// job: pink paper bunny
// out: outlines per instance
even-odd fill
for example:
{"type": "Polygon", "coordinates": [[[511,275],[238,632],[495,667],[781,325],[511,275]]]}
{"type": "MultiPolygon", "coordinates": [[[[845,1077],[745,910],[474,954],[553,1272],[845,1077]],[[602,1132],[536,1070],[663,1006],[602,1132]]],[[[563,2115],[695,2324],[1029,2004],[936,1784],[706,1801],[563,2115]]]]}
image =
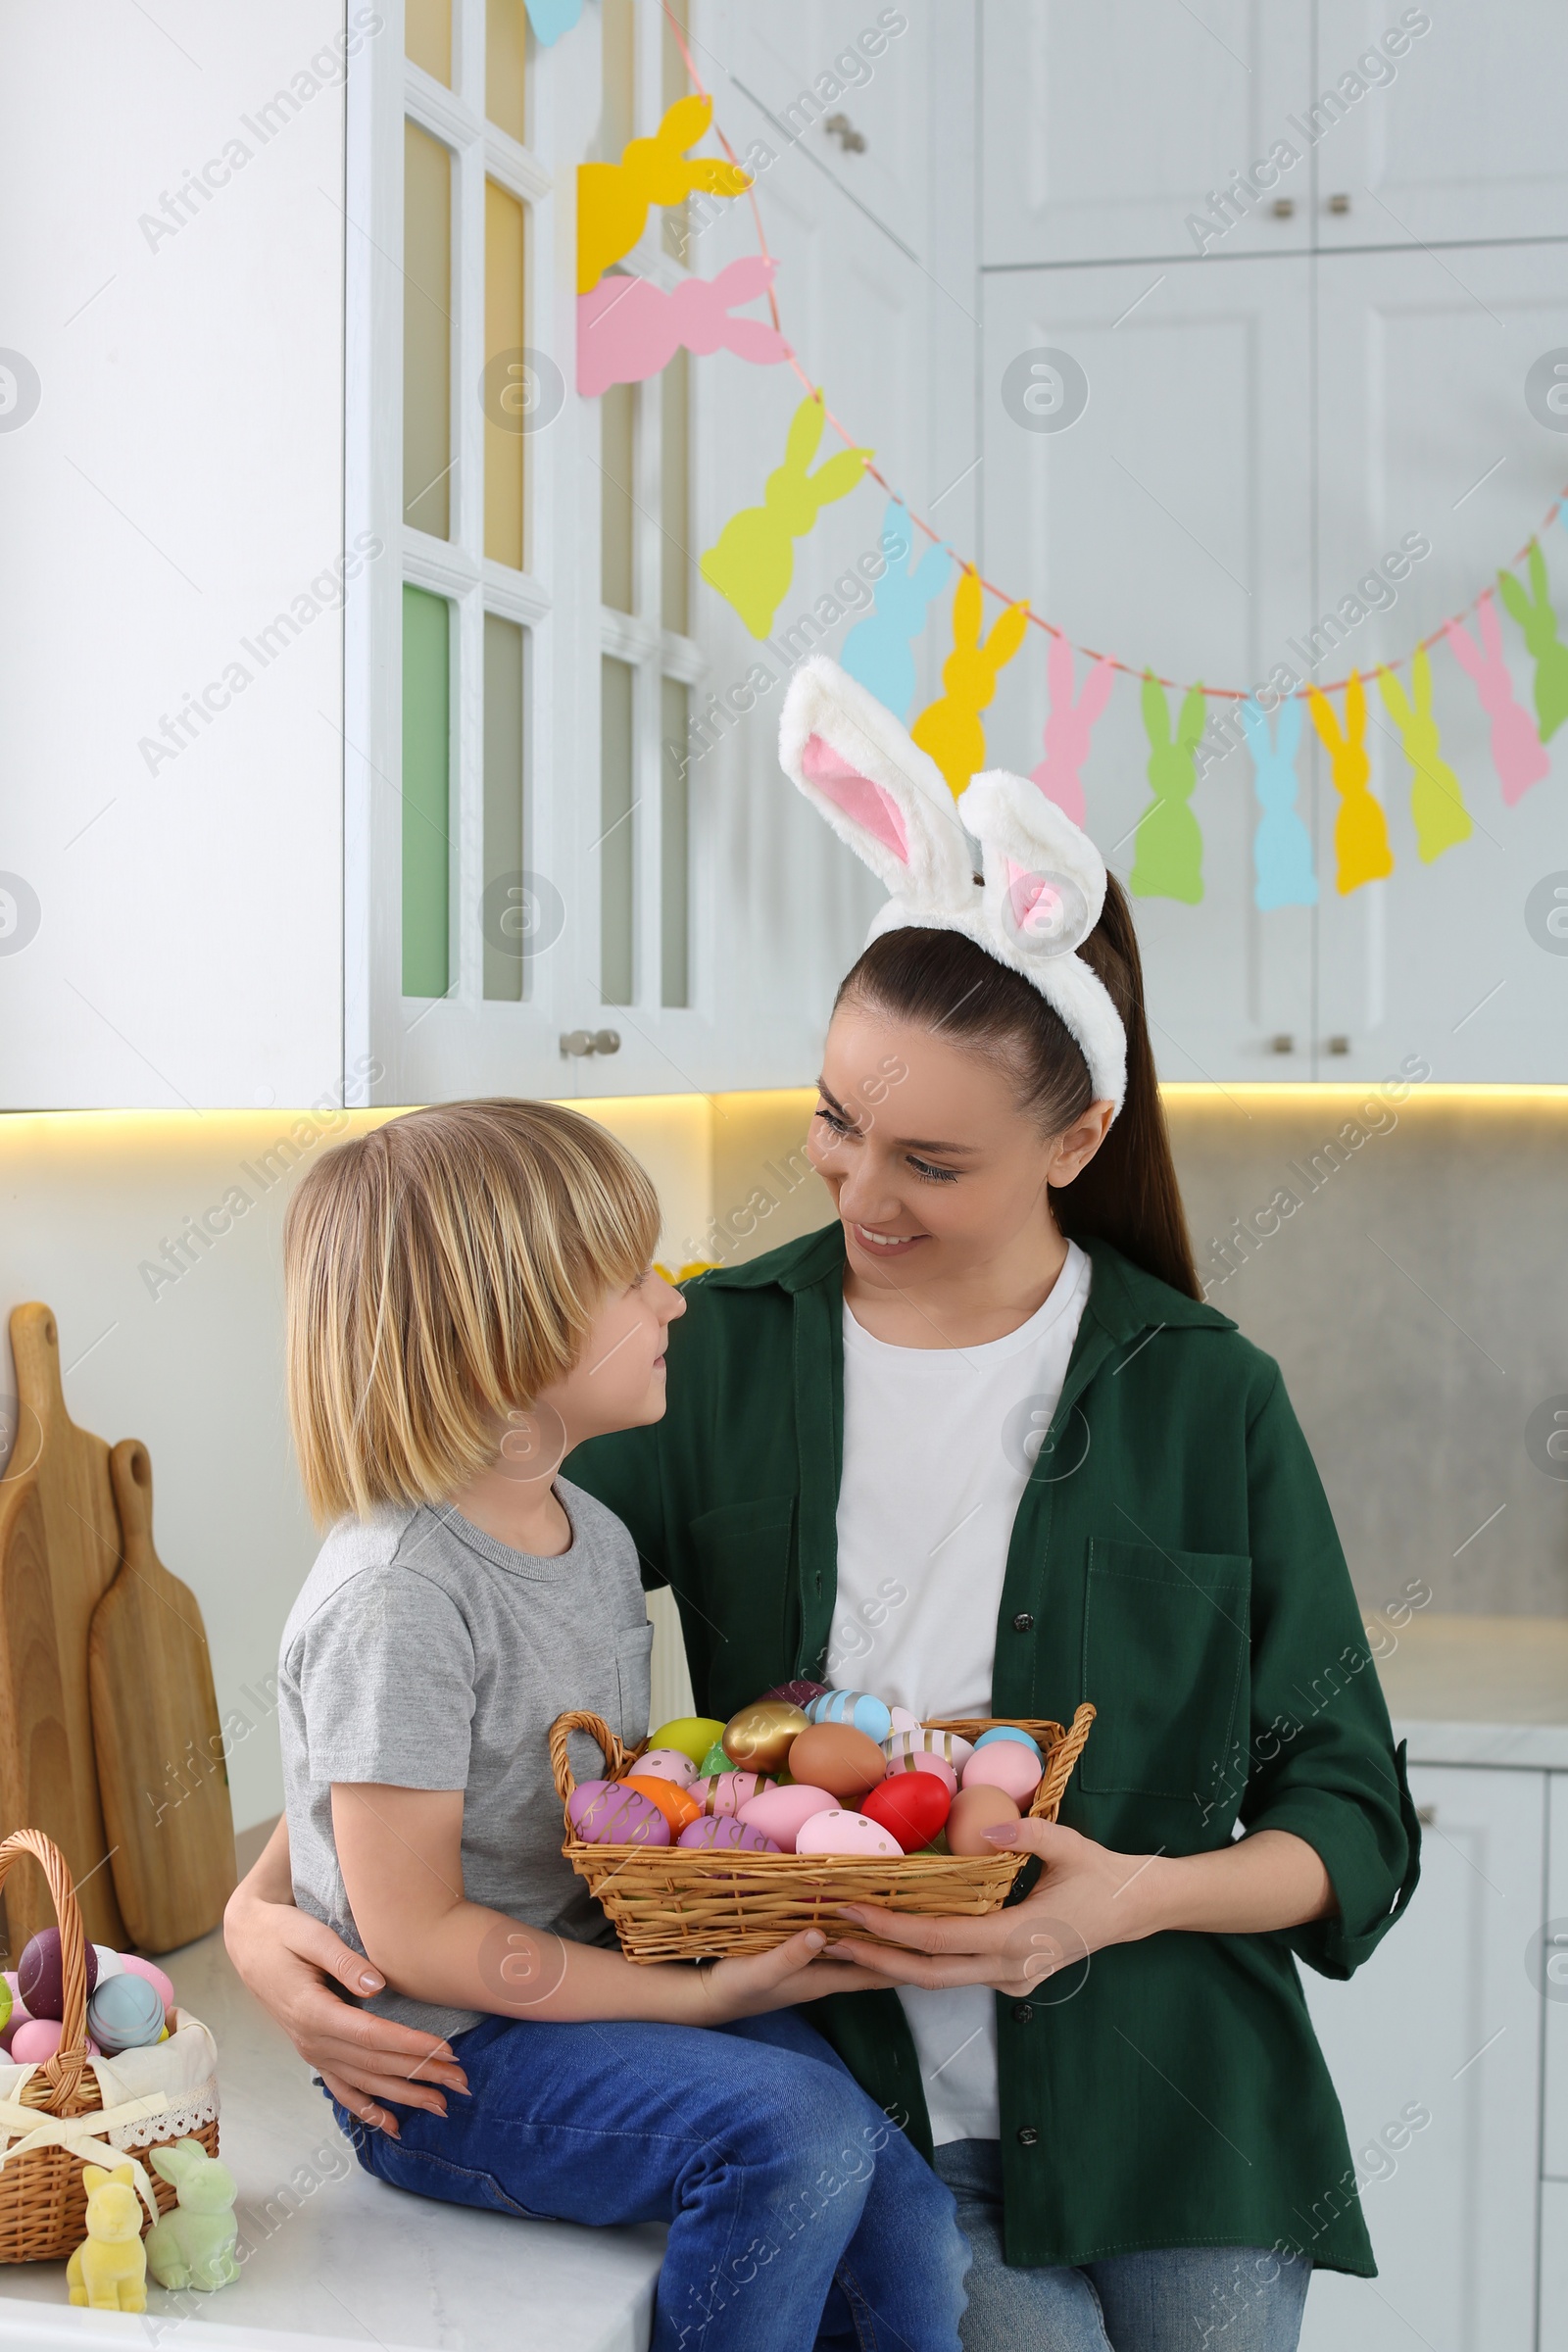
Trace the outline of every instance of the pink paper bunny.
{"type": "Polygon", "coordinates": [[[1491,719],[1491,747],[1505,805],[1514,806],[1527,790],[1548,772],[1549,760],[1532,720],[1514,697],[1512,681],[1503,658],[1500,624],[1490,588],[1478,600],[1478,617],[1485,653],[1480,650],[1460,621],[1450,620],[1444,625],[1451,652],[1476,684],[1480,699],[1491,719]]]}
{"type": "Polygon", "coordinates": [[[1045,759],[1031,773],[1031,780],[1080,827],[1085,819],[1085,802],[1079,771],[1088,754],[1091,731],[1105,707],[1115,675],[1108,659],[1102,657],[1091,670],[1076,705],[1073,700],[1073,655],[1069,642],[1055,635],[1049,641],[1048,669],[1051,709],[1044,732],[1045,759]]]}
{"type": "Polygon", "coordinates": [[[583,396],[598,396],[613,383],[640,381],[661,371],[681,346],[706,356],[723,348],[756,365],[774,365],[790,356],[784,337],[766,321],[730,318],[731,309],[765,292],[776,269],[772,259],[756,255],[735,261],[710,280],[686,278],[668,295],[648,279],[610,274],[577,300],[577,388],[583,396]]]}

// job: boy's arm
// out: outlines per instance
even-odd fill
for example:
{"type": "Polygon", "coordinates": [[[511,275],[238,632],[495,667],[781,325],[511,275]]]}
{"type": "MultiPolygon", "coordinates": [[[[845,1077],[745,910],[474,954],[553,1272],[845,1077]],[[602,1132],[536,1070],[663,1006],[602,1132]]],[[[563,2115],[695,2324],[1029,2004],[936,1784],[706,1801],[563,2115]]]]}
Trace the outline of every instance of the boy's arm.
{"type": "Polygon", "coordinates": [[[840,1991],[864,1989],[880,1981],[853,1965],[814,1961],[826,1938],[814,1929],[798,1935],[769,1953],[699,1967],[678,1963],[637,1966],[612,1951],[575,1942],[467,1900],[464,1891],[461,1854],[464,1791],[435,1791],[371,1784],[332,1784],[333,1837],[350,1907],[368,1958],[398,1992],[436,2004],[562,2023],[623,2018],[710,2027],[840,1991]]]}

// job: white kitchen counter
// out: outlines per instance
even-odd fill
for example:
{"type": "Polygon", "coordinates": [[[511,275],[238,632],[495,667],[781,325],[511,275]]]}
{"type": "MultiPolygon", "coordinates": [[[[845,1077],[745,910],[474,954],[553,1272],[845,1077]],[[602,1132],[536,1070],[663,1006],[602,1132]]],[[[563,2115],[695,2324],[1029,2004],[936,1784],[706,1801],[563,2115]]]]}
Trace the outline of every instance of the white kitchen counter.
{"type": "Polygon", "coordinates": [[[1420,1613],[1393,1636],[1397,1645],[1378,1666],[1396,1735],[1408,1740],[1411,1763],[1467,1766],[1498,1766],[1568,1771],[1568,1618],[1480,1617],[1420,1613]]]}
{"type": "Polygon", "coordinates": [[[243,2277],[214,2295],[165,2293],[149,2280],[147,2320],[74,2310],[67,2303],[64,2264],[0,2266],[0,2346],[169,2348],[174,2352],[329,2352],[373,2345],[396,2352],[646,2352],[663,2229],[593,2230],[436,2204],[389,2187],[362,2172],[309,2073],[281,2033],[239,1984],[217,1934],[165,1960],[182,2005],[209,2024],[217,2037],[221,2090],[220,2153],[237,2180],[243,2277]]]}

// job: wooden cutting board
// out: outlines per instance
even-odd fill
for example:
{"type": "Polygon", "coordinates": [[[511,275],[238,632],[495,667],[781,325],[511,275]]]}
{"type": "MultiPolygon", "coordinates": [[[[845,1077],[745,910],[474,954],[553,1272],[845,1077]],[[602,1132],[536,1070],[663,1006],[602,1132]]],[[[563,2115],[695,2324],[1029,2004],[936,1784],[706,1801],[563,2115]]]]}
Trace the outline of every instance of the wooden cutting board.
{"type": "Polygon", "coordinates": [[[92,1617],[88,1652],[92,1715],[102,1806],[113,1854],[112,1869],[122,1913],[135,1944],[154,1954],[173,1950],[216,1928],[237,1878],[226,1764],[207,1641],[196,1595],[157,1558],[152,1533],[152,1474],[147,1448],[137,1440],[124,1440],[112,1448],[110,1466],[122,1542],[122,1566],[92,1617]]]}
{"type": "MultiPolygon", "coordinates": [[[[16,1442],[0,1490],[0,1834],[26,1826],[45,1830],[62,1849],[74,1875],[89,1938],[117,1947],[126,1940],[115,1889],[97,1786],[88,1677],[90,1620],[120,1566],[120,1533],[112,1490],[107,1444],[72,1422],[63,1397],[57,1323],[49,1307],[32,1301],[16,1307],[9,1322],[20,1407],[16,1442]]],[[[54,1919],[40,1873],[13,1872],[5,1897],[12,1965],[28,1936],[54,1919]]]]}

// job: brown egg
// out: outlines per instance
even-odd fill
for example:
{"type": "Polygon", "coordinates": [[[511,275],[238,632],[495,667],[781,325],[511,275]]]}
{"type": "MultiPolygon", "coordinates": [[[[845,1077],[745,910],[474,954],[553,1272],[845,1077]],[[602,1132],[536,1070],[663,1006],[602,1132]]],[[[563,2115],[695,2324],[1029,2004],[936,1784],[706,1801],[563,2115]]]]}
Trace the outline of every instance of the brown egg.
{"type": "Polygon", "coordinates": [[[982,1784],[961,1788],[952,1805],[945,1828],[951,1853],[971,1858],[1009,1850],[994,1846],[982,1834],[991,1827],[1015,1823],[1021,1818],[1018,1805],[1003,1790],[992,1786],[982,1784]]]}
{"type": "Polygon", "coordinates": [[[789,1769],[794,1781],[821,1788],[853,1806],[887,1775],[887,1761],[876,1742],[854,1727],[836,1724],[817,1724],[801,1731],[789,1750],[789,1769]]]}
{"type": "Polygon", "coordinates": [[[795,1739],[808,1726],[803,1709],[787,1700],[767,1699],[755,1702],[739,1710],[726,1725],[719,1743],[737,1768],[772,1774],[781,1771],[795,1739]]]}

